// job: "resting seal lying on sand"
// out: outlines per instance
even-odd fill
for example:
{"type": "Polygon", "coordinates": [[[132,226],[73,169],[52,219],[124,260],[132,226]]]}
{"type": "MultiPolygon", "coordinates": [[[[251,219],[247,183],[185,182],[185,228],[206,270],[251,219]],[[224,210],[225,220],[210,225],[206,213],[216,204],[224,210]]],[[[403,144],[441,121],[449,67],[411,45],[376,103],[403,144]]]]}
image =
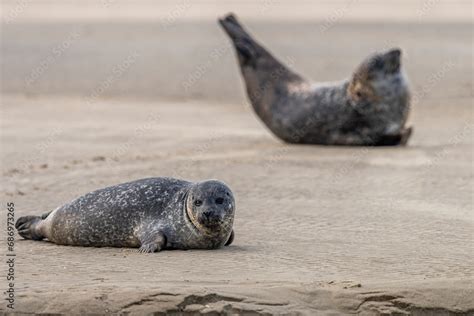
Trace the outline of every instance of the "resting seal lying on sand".
{"type": "Polygon", "coordinates": [[[139,252],[153,252],[165,249],[215,249],[233,242],[233,225],[235,202],[231,191],[224,183],[214,180],[195,183],[169,178],[148,178],[117,185],[94,191],[78,198],[42,216],[30,216],[20,217],[15,225],[20,235],[26,239],[41,240],[45,238],[52,242],[63,245],[107,247],[139,247],[139,252]]]}
{"type": "Polygon", "coordinates": [[[248,96],[253,107],[257,114],[271,131],[282,140],[291,143],[335,145],[390,145],[405,144],[411,133],[411,128],[405,128],[409,107],[409,92],[406,80],[400,69],[401,50],[397,49],[372,55],[363,62],[349,79],[336,84],[312,84],[288,68],[276,59],[247,33],[232,14],[218,20],[233,42],[247,89],[248,96]]]}

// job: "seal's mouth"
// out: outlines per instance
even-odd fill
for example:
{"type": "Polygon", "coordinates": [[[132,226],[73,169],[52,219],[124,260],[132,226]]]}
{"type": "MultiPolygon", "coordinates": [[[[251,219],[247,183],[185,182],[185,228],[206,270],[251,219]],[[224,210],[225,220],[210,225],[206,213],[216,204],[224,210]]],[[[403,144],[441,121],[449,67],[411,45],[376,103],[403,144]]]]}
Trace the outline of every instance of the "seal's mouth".
{"type": "Polygon", "coordinates": [[[216,230],[216,229],[221,227],[224,222],[222,216],[214,211],[205,211],[200,214],[199,218],[199,222],[206,227],[212,230],[216,230]]]}

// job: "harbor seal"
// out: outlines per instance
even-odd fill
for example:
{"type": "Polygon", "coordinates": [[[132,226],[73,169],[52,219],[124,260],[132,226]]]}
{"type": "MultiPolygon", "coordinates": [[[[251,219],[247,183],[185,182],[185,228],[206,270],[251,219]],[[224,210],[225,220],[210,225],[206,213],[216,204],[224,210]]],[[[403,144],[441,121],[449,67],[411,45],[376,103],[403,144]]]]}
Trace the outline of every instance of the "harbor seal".
{"type": "Polygon", "coordinates": [[[329,83],[313,84],[284,65],[252,38],[240,24],[234,15],[230,14],[218,21],[233,42],[250,102],[256,113],[268,128],[278,137],[284,141],[290,143],[333,145],[391,145],[406,144],[413,128],[405,126],[410,106],[410,95],[407,82],[400,66],[401,50],[395,49],[372,55],[361,63],[350,78],[338,83],[329,83]]]}
{"type": "Polygon", "coordinates": [[[147,178],[100,189],[84,195],[42,216],[30,216],[20,217],[15,225],[20,235],[26,239],[39,240],[46,239],[54,243],[64,245],[106,247],[126,247],[139,248],[140,252],[150,253],[164,249],[212,249],[231,244],[234,238],[233,227],[235,208],[235,201],[232,193],[228,186],[218,180],[209,180],[196,183],[170,178],[147,178]]]}

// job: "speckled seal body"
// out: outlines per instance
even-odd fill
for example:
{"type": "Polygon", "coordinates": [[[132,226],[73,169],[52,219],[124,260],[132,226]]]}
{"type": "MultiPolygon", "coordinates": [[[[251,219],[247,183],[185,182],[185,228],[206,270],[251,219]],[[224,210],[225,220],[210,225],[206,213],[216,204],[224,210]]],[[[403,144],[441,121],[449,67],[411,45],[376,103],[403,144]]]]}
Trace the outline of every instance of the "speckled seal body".
{"type": "Polygon", "coordinates": [[[405,127],[409,109],[410,96],[407,82],[400,68],[401,51],[396,49],[372,55],[362,62],[350,78],[337,83],[312,83],[282,64],[250,36],[233,15],[218,20],[233,42],[236,52],[249,99],[257,115],[275,135],[286,142],[293,143],[333,145],[390,145],[405,144],[411,133],[411,128],[405,127]]]}
{"type": "Polygon", "coordinates": [[[63,245],[106,247],[137,247],[142,252],[152,252],[164,249],[214,249],[231,243],[233,239],[232,227],[235,209],[235,202],[231,191],[222,181],[210,180],[196,183],[170,178],[148,178],[100,189],[84,195],[42,216],[27,216],[19,218],[16,224],[19,234],[27,239],[41,240],[45,238],[52,242],[63,245]]]}

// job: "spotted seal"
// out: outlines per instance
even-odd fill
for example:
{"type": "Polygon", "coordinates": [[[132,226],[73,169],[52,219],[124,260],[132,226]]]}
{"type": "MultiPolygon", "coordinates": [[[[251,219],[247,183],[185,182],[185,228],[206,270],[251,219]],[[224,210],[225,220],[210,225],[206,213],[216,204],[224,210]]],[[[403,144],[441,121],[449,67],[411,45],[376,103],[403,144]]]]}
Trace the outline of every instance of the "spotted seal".
{"type": "Polygon", "coordinates": [[[100,189],[84,195],[42,216],[30,216],[20,217],[15,225],[20,235],[26,239],[39,240],[46,239],[57,244],[80,246],[111,247],[126,247],[139,248],[140,252],[153,252],[165,249],[212,249],[231,244],[235,235],[232,230],[235,208],[235,201],[232,193],[228,186],[218,180],[210,180],[196,183],[170,178],[147,178],[100,189]]]}
{"type": "Polygon", "coordinates": [[[332,145],[389,145],[406,144],[413,128],[405,126],[409,110],[410,96],[407,82],[400,66],[401,50],[395,49],[372,55],[361,63],[350,78],[338,83],[313,84],[284,65],[252,38],[240,24],[234,15],[230,14],[218,21],[234,44],[249,99],[256,113],[264,123],[274,134],[285,142],[292,143],[332,145]]]}

